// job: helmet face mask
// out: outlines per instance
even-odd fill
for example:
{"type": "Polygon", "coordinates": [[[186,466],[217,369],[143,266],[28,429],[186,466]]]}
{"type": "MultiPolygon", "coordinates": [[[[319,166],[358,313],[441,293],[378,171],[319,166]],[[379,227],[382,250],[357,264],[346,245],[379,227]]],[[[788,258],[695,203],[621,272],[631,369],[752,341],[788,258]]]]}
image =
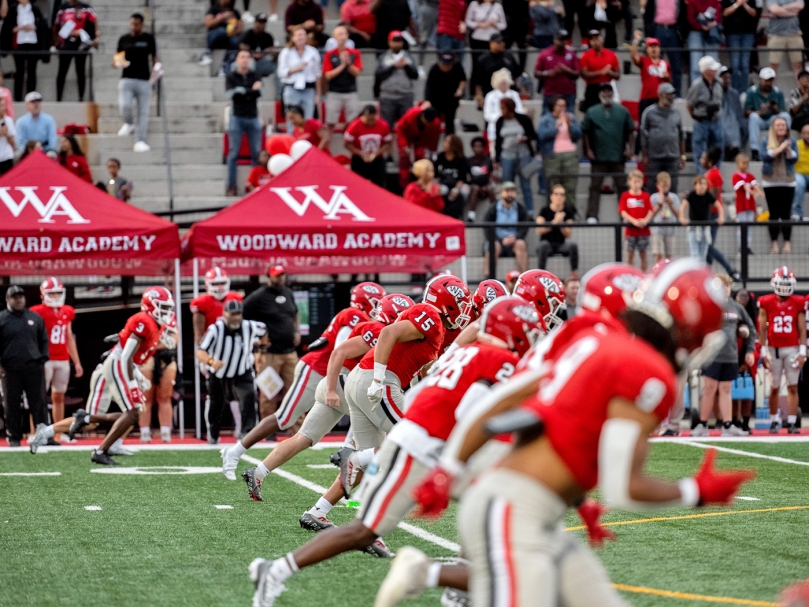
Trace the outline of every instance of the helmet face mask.
{"type": "Polygon", "coordinates": [[[553,274],[544,270],[528,270],[521,275],[515,285],[514,294],[535,305],[539,313],[543,318],[550,332],[562,324],[563,320],[559,314],[562,310],[566,310],[565,297],[565,290],[561,281],[553,274]]]}
{"type": "Polygon", "coordinates": [[[381,301],[386,295],[384,288],[376,283],[372,282],[363,282],[358,284],[351,289],[350,305],[365,312],[370,315],[375,311],[381,301]]]}
{"type": "Polygon", "coordinates": [[[41,299],[43,304],[52,308],[60,308],[65,304],[66,296],[66,290],[60,281],[54,277],[50,277],[42,282],[40,288],[41,299]]]}
{"type": "Polygon", "coordinates": [[[205,282],[206,292],[218,300],[222,301],[230,290],[230,279],[225,271],[218,267],[212,267],[205,275],[205,282]]]}
{"type": "Polygon", "coordinates": [[[472,319],[474,308],[471,294],[466,284],[455,276],[444,274],[435,277],[428,281],[424,292],[423,303],[427,303],[433,306],[441,313],[445,326],[452,330],[465,328],[472,319]]]}
{"type": "Polygon", "coordinates": [[[787,266],[781,266],[773,272],[770,283],[776,295],[782,297],[788,297],[794,294],[796,284],[796,280],[792,271],[787,266]]]}
{"type": "Polygon", "coordinates": [[[494,345],[510,349],[520,356],[524,355],[529,349],[543,334],[541,326],[541,319],[534,306],[519,297],[513,296],[504,296],[496,299],[487,305],[480,320],[479,339],[484,342],[488,341],[494,345]]]}
{"type": "Polygon", "coordinates": [[[175,304],[170,292],[163,287],[150,287],[144,291],[142,298],[141,310],[147,313],[155,319],[160,326],[167,325],[174,319],[175,304]]]}
{"type": "Polygon", "coordinates": [[[377,304],[370,314],[372,319],[387,325],[391,324],[397,320],[401,313],[416,304],[409,296],[398,294],[385,295],[377,304]]]}

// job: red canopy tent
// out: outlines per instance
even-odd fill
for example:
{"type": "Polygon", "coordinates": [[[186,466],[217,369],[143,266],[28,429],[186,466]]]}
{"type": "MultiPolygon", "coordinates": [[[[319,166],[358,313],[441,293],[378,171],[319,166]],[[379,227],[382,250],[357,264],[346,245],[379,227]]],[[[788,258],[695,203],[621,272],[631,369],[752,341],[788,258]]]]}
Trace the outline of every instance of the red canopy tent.
{"type": "Polygon", "coordinates": [[[174,274],[175,261],[180,253],[177,225],[121,201],[77,177],[41,152],[34,152],[0,179],[0,275],[85,275],[102,274],[150,276],[174,274]]]}
{"type": "Polygon", "coordinates": [[[197,259],[202,272],[213,264],[248,273],[262,273],[268,264],[283,264],[294,274],[320,274],[382,272],[420,273],[436,270],[465,254],[464,223],[460,221],[409,203],[348,170],[314,147],[285,171],[238,202],[210,218],[193,225],[182,241],[183,260],[197,259]]]}

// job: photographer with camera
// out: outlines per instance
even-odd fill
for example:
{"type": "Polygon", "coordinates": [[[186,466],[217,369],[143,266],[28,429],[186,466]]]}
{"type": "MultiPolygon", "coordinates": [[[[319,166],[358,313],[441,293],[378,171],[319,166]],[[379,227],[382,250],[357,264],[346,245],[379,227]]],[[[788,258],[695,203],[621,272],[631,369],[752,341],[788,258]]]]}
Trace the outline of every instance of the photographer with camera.
{"type": "MultiPolygon", "coordinates": [[[[701,77],[692,83],[687,93],[686,98],[687,109],[694,120],[692,144],[694,158],[699,159],[706,150],[714,146],[724,150],[724,136],[721,118],[722,114],[723,90],[721,83],[717,78],[717,71],[721,66],[717,60],[709,56],[703,56],[698,63],[701,77]]],[[[705,171],[698,163],[696,168],[700,173],[705,171]]]]}

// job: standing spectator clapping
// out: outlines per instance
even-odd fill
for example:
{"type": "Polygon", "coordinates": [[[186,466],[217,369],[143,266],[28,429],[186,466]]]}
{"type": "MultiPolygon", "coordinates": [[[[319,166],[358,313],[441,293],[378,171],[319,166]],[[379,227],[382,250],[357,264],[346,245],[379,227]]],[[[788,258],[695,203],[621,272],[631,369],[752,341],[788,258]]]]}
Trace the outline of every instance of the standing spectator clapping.
{"type": "Polygon", "coordinates": [[[650,199],[654,209],[651,232],[652,251],[655,263],[665,259],[673,259],[675,247],[674,245],[676,232],[675,225],[679,223],[679,217],[680,201],[678,196],[672,189],[672,178],[667,172],[659,172],[656,176],[656,191],[651,195],[650,199]]]}
{"type": "Polygon", "coordinates": [[[83,101],[86,83],[85,67],[90,48],[97,48],[101,34],[96,13],[89,5],[77,0],[65,0],[60,7],[53,24],[53,35],[54,45],[59,51],[59,64],[57,76],[57,101],[62,101],[63,92],[67,74],[71,63],[75,57],[75,64],[79,97],[79,101],[83,101]]]}
{"type": "Polygon", "coordinates": [[[566,199],[575,205],[576,193],[576,184],[579,160],[577,150],[577,143],[582,137],[581,127],[574,115],[569,111],[564,97],[560,96],[548,100],[552,108],[551,112],[543,114],[538,127],[538,139],[539,151],[543,159],[543,167],[548,185],[553,186],[560,183],[564,188],[566,199]]]}
{"type": "Polygon", "coordinates": [[[583,53],[579,61],[582,77],[586,84],[584,98],[580,103],[580,111],[585,112],[591,107],[598,104],[602,85],[611,83],[615,80],[619,80],[621,75],[617,55],[611,50],[604,48],[604,39],[600,30],[593,29],[589,31],[588,38],[590,48],[583,53]]]}
{"type": "Polygon", "coordinates": [[[152,85],[151,80],[152,68],[149,63],[150,56],[155,67],[159,69],[156,43],[152,34],[143,31],[144,17],[139,13],[134,13],[130,18],[130,33],[120,37],[117,46],[118,57],[123,53],[124,62],[113,60],[113,67],[123,67],[118,87],[120,109],[124,123],[118,132],[118,136],[126,136],[135,131],[134,152],[145,152],[151,150],[146,141],[149,116],[149,107],[152,95],[152,85]],[[137,120],[134,111],[134,102],[138,105],[137,120]]]}
{"type": "Polygon", "coordinates": [[[360,112],[360,102],[357,90],[357,77],[364,71],[360,52],[347,46],[348,39],[348,30],[343,26],[339,25],[333,29],[333,37],[338,43],[337,47],[325,52],[323,59],[323,76],[327,84],[326,110],[325,123],[331,130],[337,124],[342,110],[345,114],[346,124],[351,122],[360,112]]]}
{"type": "Polygon", "coordinates": [[[16,131],[13,118],[8,115],[4,115],[5,110],[5,106],[7,102],[5,98],[0,98],[0,176],[9,171],[14,166],[15,146],[15,137],[16,131]]]}
{"type": "Polygon", "coordinates": [[[516,112],[521,114],[524,112],[522,101],[518,92],[512,88],[514,82],[508,69],[502,68],[491,75],[491,89],[486,95],[484,99],[483,110],[483,118],[487,125],[487,135],[490,142],[495,140],[496,134],[495,128],[497,120],[502,116],[501,105],[501,101],[505,98],[511,99],[514,103],[516,112]]]}
{"type": "Polygon", "coordinates": [[[526,176],[522,170],[532,161],[535,154],[535,149],[534,145],[537,139],[537,135],[531,120],[527,115],[516,112],[516,106],[512,98],[504,97],[501,101],[501,117],[497,120],[495,128],[495,166],[502,168],[502,177],[504,182],[512,182],[519,177],[523,198],[523,203],[525,208],[529,213],[533,213],[533,198],[531,190],[530,176],[526,176]]]}
{"type": "Polygon", "coordinates": [[[262,147],[262,137],[263,131],[261,121],[258,116],[257,102],[262,93],[262,84],[260,78],[256,72],[249,69],[251,57],[250,51],[238,51],[236,59],[236,70],[229,72],[226,78],[226,91],[231,101],[231,112],[228,130],[229,151],[227,160],[228,168],[228,177],[227,196],[238,196],[236,180],[236,162],[241,144],[243,135],[247,136],[250,147],[253,167],[258,163],[258,154],[262,147]]]}
{"type": "Polygon", "coordinates": [[[424,94],[425,98],[436,110],[443,119],[445,124],[445,133],[449,135],[455,133],[455,117],[460,100],[464,95],[467,79],[463,67],[452,53],[443,53],[438,56],[438,61],[431,67],[427,75],[424,94]]]}
{"type": "Polygon", "coordinates": [[[310,119],[314,117],[315,106],[319,99],[317,91],[317,82],[321,72],[321,60],[317,49],[307,44],[306,30],[299,28],[291,34],[290,43],[279,54],[277,74],[283,86],[282,96],[284,105],[288,107],[294,105],[302,108],[306,119],[310,119]]]}
{"type": "MultiPolygon", "coordinates": [[[[790,137],[789,128],[785,119],[776,116],[769,129],[768,136],[760,143],[760,154],[763,162],[762,169],[762,184],[770,214],[770,221],[789,221],[795,189],[795,167],[798,157],[797,143],[790,137]]],[[[769,230],[771,241],[771,254],[778,254],[778,239],[779,233],[783,234],[783,245],[780,252],[785,255],[791,253],[791,225],[770,225],[769,230]]]]}
{"type": "Polygon", "coordinates": [[[642,157],[647,170],[647,175],[650,184],[659,172],[666,172],[670,177],[672,190],[677,191],[679,171],[685,167],[686,136],[682,126],[682,119],[679,111],[673,105],[675,94],[674,87],[668,83],[661,83],[658,88],[658,103],[648,107],[641,115],[640,134],[642,157]]]}
{"type": "Polygon", "coordinates": [[[60,142],[59,163],[79,178],[89,183],[93,183],[92,176],[87,160],[75,137],[71,135],[61,135],[60,142]]]}
{"type": "Polygon", "coordinates": [[[343,135],[344,145],[351,155],[351,168],[354,172],[381,187],[386,187],[387,176],[385,159],[391,152],[393,136],[390,127],[385,120],[378,118],[376,107],[372,104],[364,107],[360,116],[348,125],[343,135]]]}
{"type": "Polygon", "coordinates": [[[379,100],[381,117],[393,128],[405,112],[413,106],[414,98],[414,81],[418,79],[418,73],[416,65],[410,53],[404,49],[404,39],[401,32],[395,30],[389,34],[389,49],[377,58],[377,67],[375,75],[374,90],[375,97],[379,100]]]}

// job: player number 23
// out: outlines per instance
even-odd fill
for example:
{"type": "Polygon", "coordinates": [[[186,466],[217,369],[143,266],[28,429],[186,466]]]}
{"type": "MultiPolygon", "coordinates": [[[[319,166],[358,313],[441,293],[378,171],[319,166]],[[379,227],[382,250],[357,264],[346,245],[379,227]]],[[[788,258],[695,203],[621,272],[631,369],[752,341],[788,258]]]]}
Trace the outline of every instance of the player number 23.
{"type": "Polygon", "coordinates": [[[774,333],[786,333],[788,334],[793,332],[792,321],[792,316],[775,316],[773,319],[773,329],[774,333]]]}

